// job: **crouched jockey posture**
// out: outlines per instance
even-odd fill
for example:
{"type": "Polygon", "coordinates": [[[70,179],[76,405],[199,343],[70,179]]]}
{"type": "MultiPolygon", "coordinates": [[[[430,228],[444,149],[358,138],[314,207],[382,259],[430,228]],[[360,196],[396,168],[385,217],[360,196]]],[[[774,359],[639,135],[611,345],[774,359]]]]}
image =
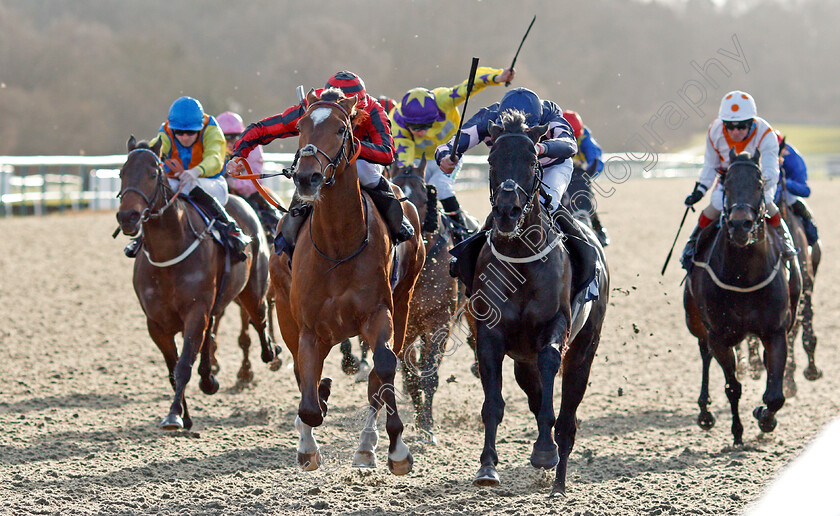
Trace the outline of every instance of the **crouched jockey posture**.
{"type": "MultiPolygon", "coordinates": [[[[572,157],[579,151],[571,128],[558,105],[552,101],[540,99],[534,92],[525,88],[516,88],[506,93],[500,102],[481,109],[465,123],[455,152],[451,141],[438,147],[436,151],[436,160],[444,173],[452,173],[457,163],[457,157],[483,141],[488,147],[492,145],[489,129],[489,122],[501,124],[501,114],[507,111],[518,111],[525,115],[528,127],[548,125],[546,133],[535,146],[538,160],[543,172],[540,197],[542,204],[546,206],[553,222],[567,238],[565,242],[576,268],[582,271],[581,276],[592,280],[582,287],[597,296],[596,273],[595,268],[598,257],[597,251],[590,245],[579,224],[562,205],[561,199],[569,184],[573,170],[572,157]]],[[[450,263],[450,275],[461,277],[460,271],[473,269],[479,252],[485,241],[492,218],[492,213],[487,219],[481,231],[467,239],[450,252],[457,257],[450,263]],[[465,259],[469,264],[458,264],[465,259]]],[[[465,283],[471,282],[471,276],[465,283]]]]}
{"type": "MultiPolygon", "coordinates": [[[[385,167],[394,161],[394,146],[387,115],[384,110],[375,99],[367,94],[364,83],[361,78],[351,72],[341,71],[330,77],[323,89],[316,90],[315,94],[319,97],[326,88],[339,88],[345,96],[354,96],[359,98],[355,108],[364,111],[366,115],[354,129],[354,135],[362,146],[356,165],[360,184],[368,193],[385,220],[393,242],[397,244],[410,239],[415,233],[409,220],[404,216],[400,200],[394,195],[390,182],[381,175],[385,167]]],[[[297,123],[308,108],[303,100],[300,104],[289,107],[284,112],[261,120],[247,127],[237,143],[232,156],[246,158],[254,147],[267,144],[275,139],[298,136],[297,123]]],[[[275,240],[275,253],[287,252],[291,256],[299,230],[311,210],[311,205],[302,202],[295,193],[289,207],[289,213],[282,218],[279,233],[275,240]]],[[[228,173],[236,177],[244,168],[237,160],[231,160],[228,165],[228,173]]]]}
{"type": "Polygon", "coordinates": [[[722,99],[718,118],[710,125],[707,136],[704,164],[694,190],[685,199],[686,206],[692,206],[701,200],[705,193],[713,186],[710,204],[703,210],[683,252],[681,260],[684,269],[691,270],[698,238],[703,229],[719,218],[723,208],[723,178],[730,163],[730,149],[736,153],[747,152],[751,155],[760,154],[761,173],[764,179],[764,199],[769,225],[775,229],[783,243],[782,253],[785,259],[790,259],[797,254],[792,238],[774,200],[780,173],[779,164],[779,142],[769,123],[757,116],[755,100],[748,93],[736,90],[728,93],[722,99]]]}
{"type": "MultiPolygon", "coordinates": [[[[454,135],[461,120],[458,107],[467,100],[468,79],[451,87],[438,87],[431,90],[424,88],[415,88],[408,91],[400,102],[388,110],[396,148],[395,153],[396,166],[400,168],[415,166],[422,158],[426,158],[425,181],[436,188],[439,201],[445,213],[453,223],[453,239],[456,244],[463,240],[470,232],[464,213],[458,201],[454,187],[454,174],[444,174],[434,159],[435,149],[450,140],[454,135]]],[[[516,73],[511,69],[506,70],[480,66],[476,71],[474,84],[470,96],[490,86],[512,81],[516,73]]]]}
{"type": "MultiPolygon", "coordinates": [[[[225,138],[215,118],[204,113],[203,107],[198,100],[186,96],[178,99],[171,105],[167,121],[162,124],[158,134],[150,143],[153,147],[160,139],[162,158],[171,189],[176,190],[184,183],[182,190],[192,200],[203,208],[219,230],[225,243],[232,251],[232,258],[241,261],[247,259],[244,250],[251,240],[250,236],[244,234],[224,207],[228,197],[227,185],[222,173],[225,151],[225,138]]],[[[142,244],[142,235],[129,242],[124,251],[127,257],[136,257],[142,244]]]]}
{"type": "Polygon", "coordinates": [[[801,219],[809,247],[813,246],[819,239],[817,227],[813,216],[803,198],[810,196],[811,191],[808,183],[807,168],[803,159],[795,147],[787,143],[780,133],[776,131],[777,138],[780,150],[780,164],[781,170],[784,174],[784,185],[780,182],[775,196],[776,202],[783,202],[789,205],[795,215],[801,219]]]}

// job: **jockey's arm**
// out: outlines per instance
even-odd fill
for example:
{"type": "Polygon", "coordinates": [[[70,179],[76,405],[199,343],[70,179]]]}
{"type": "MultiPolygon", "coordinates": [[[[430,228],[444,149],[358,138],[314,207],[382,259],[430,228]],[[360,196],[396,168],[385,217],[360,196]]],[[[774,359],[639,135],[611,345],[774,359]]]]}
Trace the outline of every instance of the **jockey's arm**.
{"type": "Polygon", "coordinates": [[[216,125],[208,125],[204,131],[202,140],[203,150],[202,159],[196,167],[201,170],[200,177],[213,177],[217,175],[221,172],[225,161],[224,156],[225,156],[226,144],[224,136],[220,128],[216,125]]]}

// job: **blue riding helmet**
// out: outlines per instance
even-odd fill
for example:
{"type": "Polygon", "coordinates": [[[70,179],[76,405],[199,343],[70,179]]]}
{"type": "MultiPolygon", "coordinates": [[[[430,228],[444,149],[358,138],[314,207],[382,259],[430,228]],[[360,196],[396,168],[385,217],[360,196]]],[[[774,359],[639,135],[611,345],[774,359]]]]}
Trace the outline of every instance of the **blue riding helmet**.
{"type": "Polygon", "coordinates": [[[498,111],[500,114],[508,110],[517,110],[525,114],[527,125],[532,126],[538,124],[542,114],[542,104],[538,96],[532,91],[526,88],[520,87],[507,92],[501,100],[498,111]]]}
{"type": "Polygon", "coordinates": [[[174,101],[170,108],[168,118],[169,127],[174,130],[197,131],[202,129],[204,121],[204,111],[200,101],[188,96],[183,96],[174,101]]]}

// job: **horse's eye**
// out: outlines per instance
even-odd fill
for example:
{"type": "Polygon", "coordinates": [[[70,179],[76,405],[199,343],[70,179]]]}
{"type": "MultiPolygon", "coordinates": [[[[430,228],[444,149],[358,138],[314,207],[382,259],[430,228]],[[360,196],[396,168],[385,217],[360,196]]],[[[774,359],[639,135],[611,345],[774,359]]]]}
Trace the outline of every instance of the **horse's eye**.
{"type": "Polygon", "coordinates": [[[346,127],[342,126],[338,129],[337,134],[337,135],[342,136],[344,135],[346,131],[346,127]]]}

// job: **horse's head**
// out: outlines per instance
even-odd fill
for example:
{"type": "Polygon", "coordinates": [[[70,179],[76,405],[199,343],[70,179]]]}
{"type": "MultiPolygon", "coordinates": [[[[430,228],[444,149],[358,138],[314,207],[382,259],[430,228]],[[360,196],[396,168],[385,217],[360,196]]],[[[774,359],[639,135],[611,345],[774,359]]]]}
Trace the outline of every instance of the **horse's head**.
{"type": "Polygon", "coordinates": [[[734,150],[730,149],[730,164],[726,173],[723,187],[724,192],[723,223],[728,237],[736,245],[743,247],[755,242],[765,214],[764,193],[764,182],[759,164],[760,153],[757,149],[752,157],[747,153],[735,154],[734,150]]]}
{"type": "Polygon", "coordinates": [[[299,195],[302,200],[312,202],[318,195],[322,186],[330,186],[355,158],[354,151],[358,145],[353,136],[353,130],[366,113],[355,109],[358,98],[344,96],[340,89],[330,88],[323,91],[319,99],[311,89],[307,97],[308,109],[298,123],[298,129],[300,133],[298,155],[293,177],[299,195]]]}
{"type": "Polygon", "coordinates": [[[546,132],[547,124],[530,128],[525,123],[525,115],[518,111],[505,111],[501,116],[502,125],[498,125],[491,121],[488,128],[491,138],[492,147],[488,157],[492,212],[495,227],[498,234],[505,236],[517,236],[521,233],[526,218],[537,202],[541,176],[535,145],[546,132]]]}
{"type": "Polygon", "coordinates": [[[391,182],[402,189],[406,198],[417,208],[420,221],[425,220],[427,209],[436,209],[437,196],[433,194],[435,204],[432,207],[428,206],[430,197],[429,191],[435,187],[425,184],[425,176],[426,160],[424,155],[417,167],[410,165],[397,170],[391,178],[391,182]]]}
{"type": "Polygon", "coordinates": [[[139,231],[141,223],[145,221],[156,205],[164,201],[165,192],[168,187],[166,183],[162,165],[159,155],[162,142],[160,140],[151,148],[146,141],[137,142],[132,134],[127,143],[128,157],[120,172],[121,188],[118,196],[121,200],[117,216],[118,221],[121,229],[126,235],[133,236],[139,231]]]}

